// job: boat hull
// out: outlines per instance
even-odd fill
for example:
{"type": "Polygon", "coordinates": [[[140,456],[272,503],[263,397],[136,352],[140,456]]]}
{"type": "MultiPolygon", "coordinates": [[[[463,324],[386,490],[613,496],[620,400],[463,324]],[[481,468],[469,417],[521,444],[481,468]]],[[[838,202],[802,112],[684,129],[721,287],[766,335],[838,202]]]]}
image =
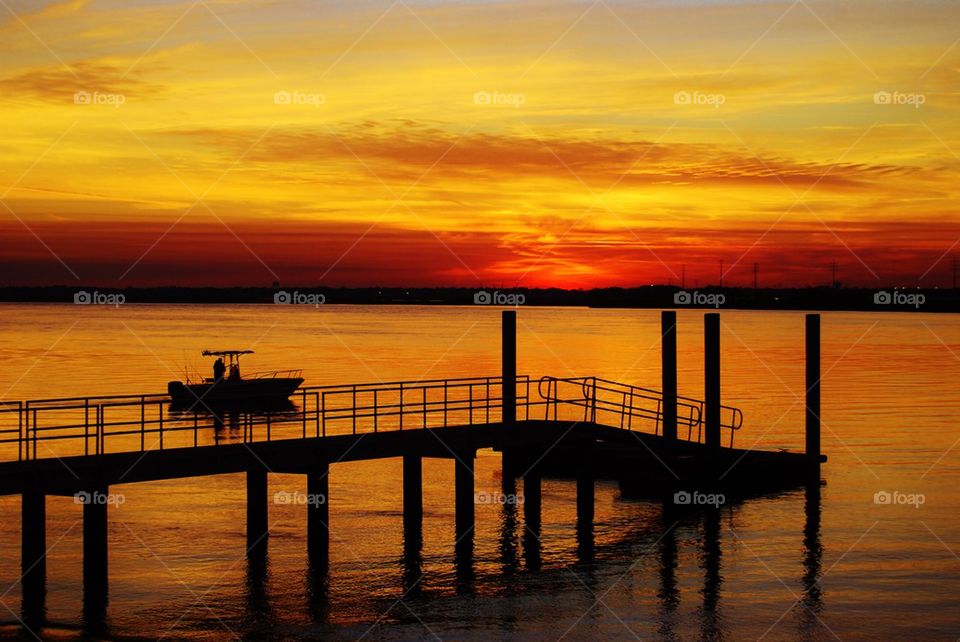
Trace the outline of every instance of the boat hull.
{"type": "Polygon", "coordinates": [[[178,381],[168,382],[168,393],[175,408],[200,409],[207,407],[214,409],[227,407],[280,405],[286,403],[289,397],[303,382],[303,378],[278,378],[233,381],[225,380],[196,384],[184,384],[178,381]]]}

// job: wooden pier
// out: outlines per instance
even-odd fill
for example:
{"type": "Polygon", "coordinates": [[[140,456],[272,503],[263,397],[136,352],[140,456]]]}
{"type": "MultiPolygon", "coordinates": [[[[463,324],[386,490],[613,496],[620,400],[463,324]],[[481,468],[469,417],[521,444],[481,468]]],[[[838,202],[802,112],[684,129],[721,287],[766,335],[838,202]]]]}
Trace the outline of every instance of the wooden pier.
{"type": "Polygon", "coordinates": [[[676,313],[662,312],[662,378],[660,391],[594,377],[535,377],[517,374],[516,311],[502,312],[502,369],[499,376],[301,388],[290,408],[251,412],[172,412],[166,394],[0,402],[0,495],[21,494],[23,618],[28,623],[43,618],[46,575],[46,496],[55,495],[83,498],[83,608],[92,619],[103,616],[108,592],[108,502],[111,485],[244,472],[247,492],[246,527],[248,555],[263,556],[269,539],[267,482],[269,473],[303,474],[306,496],[325,499],[305,504],[306,550],[312,568],[328,564],[330,525],[328,480],[334,463],[401,457],[404,539],[412,543],[421,539],[423,514],[422,461],[424,457],[451,459],[455,468],[455,522],[452,529],[458,556],[471,556],[475,518],[474,461],[478,449],[502,452],[503,488],[509,494],[523,478],[523,514],[528,530],[539,533],[542,477],[551,474],[576,479],[578,533],[592,534],[596,478],[616,478],[625,492],[670,498],[676,491],[721,489],[732,497],[819,481],[820,454],[820,317],[811,313],[806,320],[806,453],[769,452],[735,448],[735,436],[744,423],[741,410],[721,403],[720,314],[709,313],[704,316],[704,401],[678,395],[676,313]]]}

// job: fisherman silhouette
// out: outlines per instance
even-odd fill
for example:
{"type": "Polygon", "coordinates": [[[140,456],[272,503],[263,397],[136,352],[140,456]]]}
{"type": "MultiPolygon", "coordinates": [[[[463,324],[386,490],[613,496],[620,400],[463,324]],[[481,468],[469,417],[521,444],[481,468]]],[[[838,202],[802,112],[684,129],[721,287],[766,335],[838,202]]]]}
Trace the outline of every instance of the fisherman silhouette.
{"type": "Polygon", "coordinates": [[[221,380],[223,377],[226,369],[222,359],[218,358],[213,365],[213,370],[214,380],[217,381],[221,380]]]}

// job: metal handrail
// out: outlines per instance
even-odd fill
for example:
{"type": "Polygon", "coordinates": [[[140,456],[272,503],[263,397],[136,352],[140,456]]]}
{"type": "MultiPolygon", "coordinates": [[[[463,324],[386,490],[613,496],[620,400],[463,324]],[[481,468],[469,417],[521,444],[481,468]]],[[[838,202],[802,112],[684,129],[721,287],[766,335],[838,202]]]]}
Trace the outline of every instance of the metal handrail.
{"type": "MultiPolygon", "coordinates": [[[[201,444],[211,439],[215,445],[223,440],[264,441],[345,434],[499,423],[503,406],[503,381],[501,377],[465,377],[461,378],[300,387],[291,397],[291,408],[278,410],[214,412],[200,401],[198,411],[173,411],[168,394],[112,395],[97,397],[67,397],[0,403],[0,461],[8,455],[2,450],[16,444],[17,461],[74,455],[97,455],[109,452],[137,452],[201,444]],[[16,425],[3,419],[13,414],[17,416],[16,425]]],[[[662,395],[657,391],[594,377],[563,378],[544,377],[534,382],[529,375],[517,375],[515,383],[517,418],[528,420],[541,405],[546,419],[557,418],[560,405],[582,409],[584,420],[597,421],[597,415],[616,416],[619,427],[633,431],[644,422],[653,422],[653,432],[659,435],[662,424],[662,395]]],[[[678,400],[678,425],[688,427],[688,440],[701,439],[705,403],[680,396],[678,400]]],[[[725,428],[740,429],[743,414],[737,409],[724,406],[725,428]]]]}
{"type": "MultiPolygon", "coordinates": [[[[654,423],[654,434],[661,434],[664,416],[663,395],[660,391],[595,377],[578,377],[560,378],[545,376],[538,383],[538,393],[546,400],[545,419],[549,419],[552,405],[554,419],[558,418],[559,405],[563,404],[583,409],[582,421],[596,422],[598,412],[619,415],[619,428],[633,429],[633,418],[645,419],[654,423]],[[560,385],[565,383],[573,392],[560,396],[560,385]],[[643,405],[646,401],[650,407],[643,405]]],[[[706,406],[705,401],[677,395],[677,426],[687,428],[687,440],[701,442],[704,437],[703,431],[706,406]]],[[[730,447],[733,446],[734,433],[743,426],[743,414],[740,409],[721,404],[721,428],[730,430],[730,447]]]]}

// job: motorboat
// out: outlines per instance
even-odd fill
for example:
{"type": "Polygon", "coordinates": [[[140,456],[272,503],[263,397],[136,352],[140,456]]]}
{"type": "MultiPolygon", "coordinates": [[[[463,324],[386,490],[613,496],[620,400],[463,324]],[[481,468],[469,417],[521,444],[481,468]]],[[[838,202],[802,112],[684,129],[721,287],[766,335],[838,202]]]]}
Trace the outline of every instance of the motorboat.
{"type": "Polygon", "coordinates": [[[173,407],[184,409],[195,409],[212,408],[219,409],[243,406],[270,406],[287,404],[289,398],[304,381],[299,370],[261,372],[241,375],[240,360],[241,355],[253,354],[253,350],[203,350],[201,354],[206,357],[217,357],[213,369],[214,377],[185,377],[185,381],[171,381],[167,384],[173,407]]]}

